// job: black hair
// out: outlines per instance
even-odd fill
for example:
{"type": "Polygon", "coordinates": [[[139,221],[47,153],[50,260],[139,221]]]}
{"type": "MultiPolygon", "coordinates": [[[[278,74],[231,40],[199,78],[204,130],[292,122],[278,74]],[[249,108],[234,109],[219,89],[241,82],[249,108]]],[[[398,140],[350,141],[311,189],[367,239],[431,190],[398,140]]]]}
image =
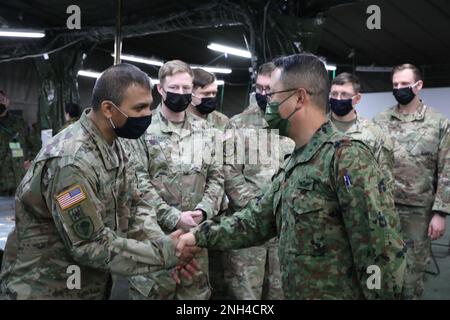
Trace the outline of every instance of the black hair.
{"type": "Polygon", "coordinates": [[[147,74],[142,71],[137,67],[133,65],[125,63],[123,63],[112,66],[105,70],[95,83],[92,95],[92,106],[94,110],[98,110],[103,101],[108,100],[112,101],[118,108],[123,101],[126,90],[132,85],[137,85],[147,89],[150,91],[151,87],[150,80],[147,74]]]}

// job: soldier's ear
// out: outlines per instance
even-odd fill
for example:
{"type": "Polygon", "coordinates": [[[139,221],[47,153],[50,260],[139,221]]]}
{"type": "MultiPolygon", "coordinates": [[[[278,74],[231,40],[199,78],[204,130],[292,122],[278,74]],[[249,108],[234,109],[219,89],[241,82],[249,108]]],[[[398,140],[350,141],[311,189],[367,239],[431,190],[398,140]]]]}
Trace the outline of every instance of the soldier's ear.
{"type": "Polygon", "coordinates": [[[103,115],[104,117],[108,119],[112,117],[112,109],[114,108],[111,102],[107,100],[103,100],[100,106],[100,111],[103,115]]]}

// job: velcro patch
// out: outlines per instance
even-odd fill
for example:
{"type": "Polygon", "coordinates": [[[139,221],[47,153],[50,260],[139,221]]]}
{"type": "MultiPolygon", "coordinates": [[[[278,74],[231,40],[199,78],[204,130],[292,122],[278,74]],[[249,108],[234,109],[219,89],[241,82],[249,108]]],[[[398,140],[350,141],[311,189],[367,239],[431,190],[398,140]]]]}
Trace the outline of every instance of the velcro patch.
{"type": "Polygon", "coordinates": [[[87,198],[85,193],[81,187],[80,185],[74,185],[74,186],[67,190],[57,195],[56,198],[61,210],[66,210],[71,207],[83,201],[87,198]]]}

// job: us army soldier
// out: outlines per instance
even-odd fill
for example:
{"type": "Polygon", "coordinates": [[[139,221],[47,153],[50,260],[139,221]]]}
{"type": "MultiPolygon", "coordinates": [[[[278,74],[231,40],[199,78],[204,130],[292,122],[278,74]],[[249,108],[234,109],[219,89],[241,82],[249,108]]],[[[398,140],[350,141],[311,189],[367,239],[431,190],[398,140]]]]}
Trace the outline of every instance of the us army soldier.
{"type": "MultiPolygon", "coordinates": [[[[215,146],[214,136],[215,132],[205,120],[195,117],[186,110],[191,101],[193,84],[193,74],[191,68],[185,63],[179,60],[173,60],[165,63],[159,70],[159,83],[157,88],[162,97],[162,102],[155,111],[151,124],[139,142],[141,151],[139,158],[145,162],[146,172],[140,174],[139,182],[141,190],[146,189],[145,184],[151,184],[170,208],[165,210],[158,210],[157,214],[158,222],[164,231],[171,232],[176,229],[188,230],[207,218],[211,218],[218,214],[220,200],[223,194],[223,179],[222,164],[217,162],[214,154],[215,146]],[[209,131],[212,136],[210,140],[209,131]]],[[[208,277],[208,259],[207,250],[203,250],[197,257],[201,270],[192,280],[183,278],[178,286],[174,283],[165,271],[130,278],[130,294],[133,299],[148,299],[161,298],[183,300],[188,299],[209,299],[211,293],[208,277]],[[153,294],[155,286],[161,288],[159,297],[153,294]]]]}
{"type": "Polygon", "coordinates": [[[354,75],[347,73],[341,73],[332,80],[330,94],[330,111],[329,118],[336,129],[356,140],[360,140],[366,143],[370,147],[386,178],[386,183],[393,183],[393,171],[394,163],[393,146],[390,137],[383,133],[382,129],[371,121],[358,116],[355,106],[361,101],[360,84],[359,79],[354,75]]]}
{"type": "MultiPolygon", "coordinates": [[[[270,90],[270,76],[275,67],[273,63],[269,62],[260,66],[256,77],[255,92],[256,103],[251,103],[249,107],[240,114],[232,117],[226,129],[225,151],[226,159],[224,166],[225,184],[225,190],[230,202],[229,207],[229,215],[244,208],[250,200],[261,195],[263,188],[269,184],[273,175],[277,172],[284,160],[284,157],[292,152],[294,148],[294,143],[289,137],[273,136],[277,134],[268,130],[268,124],[265,118],[265,111],[267,103],[267,94],[270,90]],[[240,144],[244,146],[244,161],[240,162],[237,155],[240,144]],[[251,163],[250,156],[258,155],[257,163],[251,163]],[[250,134],[257,138],[257,143],[250,143],[250,134]],[[265,154],[259,148],[262,142],[267,150],[265,154]],[[267,159],[263,159],[263,155],[267,155],[267,159]]],[[[263,245],[243,249],[226,251],[224,259],[226,282],[228,286],[228,298],[241,300],[280,299],[284,298],[281,286],[281,278],[278,254],[278,239],[274,238],[263,245]]]]}
{"type": "Polygon", "coordinates": [[[394,144],[394,153],[395,203],[400,216],[402,230],[408,249],[406,258],[407,262],[403,295],[403,299],[419,299],[423,291],[423,279],[427,261],[430,256],[430,242],[441,237],[445,233],[446,223],[445,217],[450,213],[450,149],[449,122],[447,118],[422,102],[418,95],[423,86],[423,81],[420,71],[414,66],[410,64],[404,64],[394,68],[392,74],[393,92],[398,104],[377,115],[374,120],[383,130],[389,134],[394,144]]]}
{"type": "Polygon", "coordinates": [[[18,188],[16,196],[16,226],[7,241],[1,276],[1,294],[3,298],[22,299],[103,299],[109,296],[109,278],[111,273],[130,275],[175,267],[178,263],[174,245],[179,234],[164,236],[153,217],[149,213],[149,205],[144,196],[136,194],[130,197],[130,190],[136,183],[131,180],[135,174],[130,170],[128,160],[117,137],[138,138],[150,123],[150,105],[152,101],[148,76],[133,65],[121,64],[108,68],[96,82],[93,92],[92,109],[86,110],[79,121],[56,136],[40,152],[18,188]],[[81,278],[80,287],[73,290],[67,285],[68,271],[70,266],[78,266],[81,278]],[[154,241],[136,241],[141,233],[158,234],[154,241]],[[131,217],[129,208],[135,206],[143,207],[131,217]]]}

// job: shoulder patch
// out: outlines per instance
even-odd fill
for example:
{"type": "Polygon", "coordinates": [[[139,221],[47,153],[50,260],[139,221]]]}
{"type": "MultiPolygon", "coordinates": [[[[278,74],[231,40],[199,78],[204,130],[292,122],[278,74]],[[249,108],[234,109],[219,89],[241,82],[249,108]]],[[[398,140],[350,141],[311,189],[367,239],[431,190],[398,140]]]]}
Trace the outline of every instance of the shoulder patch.
{"type": "Polygon", "coordinates": [[[82,202],[87,199],[86,194],[83,190],[81,186],[77,184],[68,189],[61,193],[56,196],[56,199],[61,209],[62,210],[66,210],[82,202]]]}
{"type": "Polygon", "coordinates": [[[84,240],[89,240],[92,236],[94,232],[94,225],[91,218],[87,216],[82,218],[75,222],[72,226],[73,230],[78,237],[84,240]]]}

